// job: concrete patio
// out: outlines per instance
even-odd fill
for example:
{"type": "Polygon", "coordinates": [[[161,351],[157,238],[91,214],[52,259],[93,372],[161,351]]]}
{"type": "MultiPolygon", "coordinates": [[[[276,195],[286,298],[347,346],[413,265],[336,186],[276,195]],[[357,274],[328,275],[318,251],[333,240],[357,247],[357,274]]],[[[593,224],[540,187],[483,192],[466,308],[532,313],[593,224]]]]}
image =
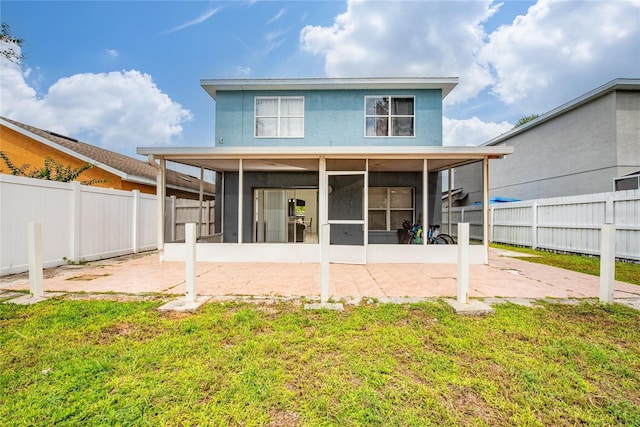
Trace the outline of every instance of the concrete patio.
{"type": "MultiPolygon", "coordinates": [[[[168,297],[185,294],[185,264],[172,262],[159,262],[157,253],[147,253],[93,262],[83,265],[69,265],[45,271],[44,292],[87,293],[163,294],[168,297]]],[[[555,298],[561,299],[598,298],[600,278],[588,275],[529,262],[514,257],[522,254],[491,249],[489,265],[471,265],[470,270],[470,297],[481,299],[510,298],[515,299],[532,299],[555,298]]],[[[410,300],[456,296],[456,264],[378,264],[358,265],[330,264],[330,298],[348,302],[371,298],[382,301],[399,300],[410,300]]],[[[226,299],[231,296],[276,297],[302,297],[313,300],[320,299],[320,264],[250,263],[196,263],[196,294],[226,299]]],[[[640,286],[616,281],[614,298],[636,307],[640,301],[640,286]]],[[[28,274],[1,277],[0,289],[6,291],[29,290],[28,274]]]]}

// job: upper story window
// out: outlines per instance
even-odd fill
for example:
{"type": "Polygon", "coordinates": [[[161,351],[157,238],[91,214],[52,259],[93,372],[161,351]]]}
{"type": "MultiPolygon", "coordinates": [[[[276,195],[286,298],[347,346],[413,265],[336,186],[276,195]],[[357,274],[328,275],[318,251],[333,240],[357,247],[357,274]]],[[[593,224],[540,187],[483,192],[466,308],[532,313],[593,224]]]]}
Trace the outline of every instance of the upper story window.
{"type": "Polygon", "coordinates": [[[381,136],[390,137],[411,137],[415,135],[414,126],[415,117],[414,106],[414,97],[410,96],[365,96],[365,136],[370,137],[381,136]]]}
{"type": "Polygon", "coordinates": [[[304,137],[304,97],[298,97],[273,96],[269,97],[255,97],[255,137],[304,137]]]}

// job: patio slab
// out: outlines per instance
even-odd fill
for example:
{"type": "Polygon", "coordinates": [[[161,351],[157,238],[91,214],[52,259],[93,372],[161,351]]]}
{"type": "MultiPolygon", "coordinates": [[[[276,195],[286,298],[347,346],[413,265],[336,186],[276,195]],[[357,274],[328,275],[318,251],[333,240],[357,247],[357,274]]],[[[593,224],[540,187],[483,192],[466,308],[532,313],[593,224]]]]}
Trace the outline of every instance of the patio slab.
{"type": "MultiPolygon", "coordinates": [[[[160,262],[156,252],[93,262],[82,266],[64,267],[45,271],[44,288],[46,292],[88,293],[159,294],[169,296],[182,296],[186,293],[184,263],[160,262]]],[[[362,265],[330,264],[330,298],[335,301],[360,301],[367,299],[382,301],[455,297],[457,291],[456,264],[372,264],[362,265]]],[[[496,298],[565,299],[599,298],[599,281],[598,277],[525,261],[491,249],[489,265],[470,265],[469,296],[474,299],[496,298]]],[[[300,298],[319,300],[321,287],[320,264],[298,263],[196,263],[196,294],[209,296],[300,298]]],[[[0,289],[8,291],[29,290],[28,274],[0,277],[0,289]]],[[[640,298],[640,286],[616,281],[614,296],[616,300],[640,298]]]]}

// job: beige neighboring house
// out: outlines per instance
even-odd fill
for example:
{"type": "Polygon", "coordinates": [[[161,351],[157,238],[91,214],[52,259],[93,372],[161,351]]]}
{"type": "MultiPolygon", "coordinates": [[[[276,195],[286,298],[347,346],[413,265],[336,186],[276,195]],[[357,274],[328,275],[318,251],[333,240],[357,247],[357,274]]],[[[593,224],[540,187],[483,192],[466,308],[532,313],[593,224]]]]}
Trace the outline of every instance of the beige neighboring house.
{"type": "MultiPolygon", "coordinates": [[[[138,190],[142,193],[156,194],[156,180],[159,170],[147,162],[82,142],[76,139],[38,128],[0,116],[0,149],[17,168],[25,164],[31,165],[29,170],[43,167],[45,159],[50,157],[64,165],[77,168],[89,163],[96,166],[83,172],[80,177],[83,181],[98,180],[93,186],[129,191],[138,190]]],[[[166,170],[166,195],[184,199],[198,199],[200,192],[200,179],[189,175],[171,170],[166,170]]],[[[202,187],[204,201],[214,199],[215,185],[205,181],[202,187]]],[[[11,173],[4,161],[0,159],[0,173],[9,174],[11,173]]]]}

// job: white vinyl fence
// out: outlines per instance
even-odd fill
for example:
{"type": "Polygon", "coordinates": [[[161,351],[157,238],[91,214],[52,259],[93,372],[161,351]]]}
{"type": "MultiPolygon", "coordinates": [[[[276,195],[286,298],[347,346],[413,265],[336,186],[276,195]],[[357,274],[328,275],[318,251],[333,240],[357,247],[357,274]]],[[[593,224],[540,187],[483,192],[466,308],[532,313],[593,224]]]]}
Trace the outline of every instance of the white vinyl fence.
{"type": "Polygon", "coordinates": [[[64,264],[67,260],[75,262],[100,259],[154,249],[157,247],[157,213],[156,196],[143,194],[136,190],[131,192],[87,186],[76,183],[64,183],[0,174],[0,276],[28,271],[28,261],[27,224],[31,222],[42,223],[42,250],[44,267],[52,267],[64,264]]]}
{"type": "MultiPolygon", "coordinates": [[[[498,204],[490,206],[490,241],[500,243],[576,253],[599,255],[600,247],[600,227],[606,223],[614,224],[616,229],[616,257],[621,259],[640,260],[640,189],[623,191],[498,204]]],[[[469,206],[467,207],[454,207],[451,212],[453,233],[458,222],[471,222],[471,238],[482,240],[482,206],[469,206]]],[[[448,232],[447,208],[442,211],[443,231],[448,232]]]]}
{"type": "Polygon", "coordinates": [[[192,223],[201,225],[197,230],[197,237],[203,237],[212,236],[215,231],[214,222],[215,200],[203,201],[201,205],[200,200],[184,199],[180,199],[173,196],[165,198],[165,240],[169,242],[180,241],[185,241],[185,224],[192,223]]]}

